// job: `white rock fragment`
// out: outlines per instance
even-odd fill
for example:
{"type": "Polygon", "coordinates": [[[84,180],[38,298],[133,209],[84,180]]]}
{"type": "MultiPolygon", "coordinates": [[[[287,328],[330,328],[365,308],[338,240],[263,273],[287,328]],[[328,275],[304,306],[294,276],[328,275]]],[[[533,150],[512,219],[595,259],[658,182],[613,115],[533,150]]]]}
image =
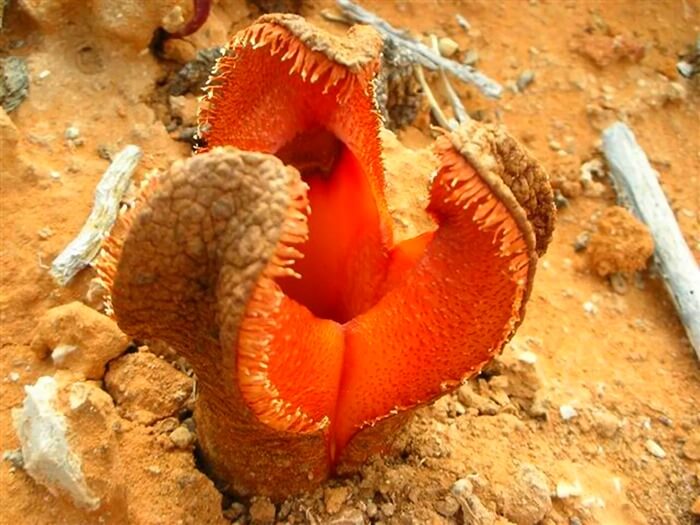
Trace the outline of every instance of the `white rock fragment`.
{"type": "Polygon", "coordinates": [[[64,136],[66,140],[75,140],[79,138],[80,136],[80,130],[78,127],[74,126],[70,126],[66,128],[64,132],[64,136]]]}
{"type": "Polygon", "coordinates": [[[472,484],[470,480],[466,478],[460,478],[453,484],[451,488],[451,492],[455,495],[459,496],[466,493],[471,493],[473,489],[472,484]]]}
{"type": "Polygon", "coordinates": [[[12,464],[11,471],[18,468],[20,469],[24,467],[24,461],[22,455],[21,449],[14,449],[12,450],[4,450],[2,457],[3,461],[6,461],[12,464]]]}
{"type": "Polygon", "coordinates": [[[466,18],[460,14],[456,14],[455,17],[459,26],[463,29],[467,31],[471,29],[471,25],[470,24],[466,18]]]}
{"type": "Polygon", "coordinates": [[[33,479],[46,486],[54,495],[57,488],[65,490],[73,499],[76,504],[93,510],[99,507],[100,499],[91,492],[85,481],[79,457],[72,451],[69,445],[67,435],[68,426],[65,416],[55,408],[58,388],[56,380],[52,377],[42,375],[34,385],[25,386],[26,397],[21,407],[12,410],[12,415],[14,426],[20,441],[25,470],[33,479]]]}
{"type": "Polygon", "coordinates": [[[592,315],[597,315],[598,311],[598,308],[596,304],[591,301],[588,301],[583,304],[583,308],[586,313],[592,315]]]}
{"type": "Polygon", "coordinates": [[[616,492],[621,493],[623,488],[621,479],[618,477],[614,477],[612,480],[613,485],[616,491],[616,492]]]}
{"type": "Polygon", "coordinates": [[[606,505],[604,499],[599,496],[594,495],[586,497],[581,500],[581,506],[588,508],[598,508],[603,509],[606,505]]]}
{"type": "Polygon", "coordinates": [[[51,358],[55,366],[59,367],[63,367],[66,362],[66,358],[76,351],[77,347],[74,345],[61,344],[53,349],[51,353],[51,358]]]}
{"type": "Polygon", "coordinates": [[[18,372],[14,371],[13,371],[8,374],[8,380],[12,382],[16,382],[20,379],[20,375],[18,372]]]}
{"type": "Polygon", "coordinates": [[[594,181],[594,178],[603,178],[605,175],[605,168],[601,159],[595,158],[583,163],[580,167],[580,175],[579,179],[582,184],[589,185],[594,181]]]}
{"type": "Polygon", "coordinates": [[[645,446],[648,452],[654,456],[658,458],[662,459],[666,457],[666,453],[664,449],[655,441],[651,439],[646,439],[645,446]]]}
{"type": "Polygon", "coordinates": [[[560,406],[559,410],[561,418],[565,421],[571,420],[579,414],[574,407],[570,405],[566,404],[560,406]]]}
{"type": "Polygon", "coordinates": [[[555,492],[556,497],[560,499],[564,499],[572,497],[579,497],[582,493],[582,487],[577,479],[574,483],[570,483],[562,481],[557,482],[555,492]]]}
{"type": "Polygon", "coordinates": [[[530,351],[523,351],[517,354],[516,358],[520,361],[527,364],[534,365],[537,361],[537,355],[530,351]]]}

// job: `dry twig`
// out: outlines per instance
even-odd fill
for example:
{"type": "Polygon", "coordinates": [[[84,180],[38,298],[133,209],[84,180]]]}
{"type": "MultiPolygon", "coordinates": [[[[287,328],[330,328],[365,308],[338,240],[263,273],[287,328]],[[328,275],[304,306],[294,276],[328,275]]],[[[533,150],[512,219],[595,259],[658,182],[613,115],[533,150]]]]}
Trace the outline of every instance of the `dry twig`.
{"type": "MultiPolygon", "coordinates": [[[[455,90],[449,80],[443,67],[439,67],[439,72],[446,94],[451,105],[456,119],[460,124],[469,120],[470,119],[465,108],[455,90]]],[[[438,54],[440,54],[437,37],[434,35],[430,35],[433,50],[438,54]]]]}
{"type": "Polygon", "coordinates": [[[122,197],[130,183],[132,175],[142,155],[141,149],[134,145],[128,145],[114,157],[113,161],[105,172],[97,186],[92,210],[79,234],[68,245],[53,261],[49,272],[60,285],[65,286],[75,275],[92,261],[99,251],[102,241],[109,233],[118,215],[122,197]]]}
{"type": "Polygon", "coordinates": [[[654,256],[660,272],[674,302],[691,344],[700,359],[700,269],[679,228],[672,210],[669,205],[645,154],[636,141],[633,132],[623,122],[617,122],[603,131],[603,151],[611,170],[611,175],[619,200],[647,225],[652,235],[655,245],[654,256]]]}
{"type": "Polygon", "coordinates": [[[502,92],[502,86],[482,73],[470,66],[464,65],[436,54],[430,47],[410,37],[406,32],[398,30],[376,15],[362,8],[350,0],[337,0],[337,4],[345,16],[356,22],[371,25],[381,34],[383,38],[393,40],[397,46],[406,49],[412,56],[415,62],[431,70],[436,70],[443,68],[463,81],[473,84],[485,95],[491,98],[499,98],[502,92]]]}

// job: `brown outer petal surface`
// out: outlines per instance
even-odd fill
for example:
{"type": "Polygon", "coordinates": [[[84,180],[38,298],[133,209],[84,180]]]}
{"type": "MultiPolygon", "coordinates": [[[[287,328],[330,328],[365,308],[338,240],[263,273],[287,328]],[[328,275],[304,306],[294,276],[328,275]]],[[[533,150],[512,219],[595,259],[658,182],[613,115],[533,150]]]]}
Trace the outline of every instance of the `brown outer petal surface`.
{"type": "Polygon", "coordinates": [[[278,498],[313,487],[330,474],[325,431],[303,434],[275,431],[258,421],[243,400],[236,380],[236,351],[240,327],[253,294],[272,269],[282,273],[284,268],[273,264],[283,238],[289,238],[289,231],[303,230],[303,222],[288,229],[290,218],[305,208],[305,187],[296,171],[269,155],[239,151],[231,148],[217,148],[212,151],[174,164],[168,173],[148,182],[137,207],[119,226],[106,244],[97,271],[110,289],[116,320],[125,333],[140,339],[161,339],[190,361],[197,375],[198,396],[195,414],[204,459],[216,477],[234,484],[230,487],[238,492],[263,494],[278,498]]]}
{"type": "MultiPolygon", "coordinates": [[[[553,194],[548,176],[539,163],[511,136],[500,126],[479,123],[475,121],[470,121],[463,124],[448,136],[457,151],[473,166],[486,182],[493,186],[498,179],[502,180],[525,213],[528,221],[532,227],[536,241],[536,250],[538,255],[544,254],[551,239],[556,216],[553,194]]],[[[500,192],[501,198],[511,199],[505,192],[500,192]]],[[[515,210],[515,202],[508,206],[515,210]]]]}

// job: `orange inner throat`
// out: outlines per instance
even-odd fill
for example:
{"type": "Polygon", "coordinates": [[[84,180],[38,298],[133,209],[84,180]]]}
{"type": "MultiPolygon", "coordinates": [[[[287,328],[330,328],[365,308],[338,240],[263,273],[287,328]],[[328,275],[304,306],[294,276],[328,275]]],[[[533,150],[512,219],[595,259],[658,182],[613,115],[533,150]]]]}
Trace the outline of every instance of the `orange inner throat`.
{"type": "MultiPolygon", "coordinates": [[[[376,203],[361,165],[348,147],[327,130],[317,128],[300,134],[278,151],[277,155],[284,163],[296,167],[309,187],[308,195],[310,211],[308,219],[308,240],[299,247],[304,256],[295,262],[294,269],[302,278],[289,277],[278,280],[282,291],[290,298],[307,307],[317,318],[331,320],[341,324],[346,323],[373,305],[378,297],[378,290],[371,287],[376,277],[362,261],[363,248],[369,239],[380,239],[379,215],[376,203]]],[[[383,274],[386,269],[373,269],[383,274]]]]}

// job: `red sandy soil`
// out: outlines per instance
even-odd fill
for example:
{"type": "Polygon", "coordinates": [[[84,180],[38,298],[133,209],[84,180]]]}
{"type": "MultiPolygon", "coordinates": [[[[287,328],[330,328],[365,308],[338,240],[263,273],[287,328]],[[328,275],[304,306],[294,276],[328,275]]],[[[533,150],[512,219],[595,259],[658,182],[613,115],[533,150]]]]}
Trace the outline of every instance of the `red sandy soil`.
{"type": "MultiPolygon", "coordinates": [[[[501,122],[543,163],[569,204],[560,210],[554,241],[541,263],[525,322],[500,359],[482,377],[421,411],[400,438],[400,456],[375,460],[354,476],[332,480],[315,492],[274,506],[267,500],[223,495],[196,465],[190,412],[192,383],[186,367],[163,348],[145,348],[110,361],[106,378],[73,369],[66,382],[87,374],[92,412],[71,418],[89,476],[104,502],[95,512],[77,508],[63,493],[52,494],[9,460],[0,463],[0,521],[13,524],[86,523],[344,523],[691,524],[700,508],[700,368],[658,275],[651,269],[628,275],[622,286],[598,275],[586,250],[575,251],[576,240],[595,233],[599,218],[616,200],[605,176],[580,181],[581,164],[599,157],[600,131],[616,118],[628,121],[656,170],[692,251],[700,259],[700,90],[675,72],[675,63],[700,32],[700,4],[694,0],[616,1],[371,1],[362,3],[386,19],[419,35],[449,36],[459,44],[459,54],[478,51],[478,67],[507,87],[501,101],[488,101],[470,86],[456,86],[469,111],[486,121],[501,122]],[[534,81],[520,92],[511,88],[526,69],[534,73],[534,81]],[[469,20],[469,31],[457,25],[457,12],[469,20]]],[[[0,36],[0,56],[23,56],[28,62],[31,84],[28,98],[0,124],[1,170],[0,217],[0,451],[11,451],[19,447],[10,412],[24,400],[23,387],[56,372],[33,338],[84,345],[85,359],[112,359],[105,334],[114,328],[98,328],[81,309],[76,322],[60,329],[37,322],[49,309],[86,297],[93,270],[84,271],[65,289],[54,284],[46,267],[80,229],[91,207],[94,187],[108,164],[97,152],[114,152],[132,142],[145,151],[135,179],[190,154],[189,146],[171,139],[166,124],[193,121],[194,95],[170,101],[160,86],[197,49],[223,44],[231,34],[253,21],[260,11],[242,0],[220,0],[204,28],[169,52],[172,60],[157,60],[146,48],[153,30],[177,2],[121,2],[130,24],[117,30],[107,2],[93,2],[95,13],[82,15],[79,1],[9,2],[0,36]],[[66,139],[65,129],[78,127],[80,140],[66,139]]],[[[417,150],[432,142],[428,116],[422,113],[415,124],[397,135],[404,145],[417,150]]],[[[322,18],[321,10],[334,8],[332,0],[304,0],[301,14],[334,33],[345,28],[322,18]]],[[[393,145],[393,164],[412,157],[393,145]]]]}

